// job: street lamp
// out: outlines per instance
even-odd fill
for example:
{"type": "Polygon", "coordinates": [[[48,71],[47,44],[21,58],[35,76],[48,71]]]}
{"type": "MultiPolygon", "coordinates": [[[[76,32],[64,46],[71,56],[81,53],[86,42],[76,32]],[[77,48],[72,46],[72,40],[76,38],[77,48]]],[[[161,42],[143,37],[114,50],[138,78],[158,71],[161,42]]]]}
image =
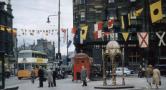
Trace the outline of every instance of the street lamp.
{"type": "Polygon", "coordinates": [[[59,0],[59,4],[58,8],[59,6],[58,15],[49,15],[47,19],[47,23],[50,23],[49,17],[54,16],[58,16],[58,53],[56,54],[57,58],[56,56],[57,59],[61,59],[60,46],[60,0],[59,0]]]}
{"type": "Polygon", "coordinates": [[[47,18],[47,23],[50,23],[51,22],[49,18],[52,16],[59,16],[57,15],[49,15],[47,18]]]}

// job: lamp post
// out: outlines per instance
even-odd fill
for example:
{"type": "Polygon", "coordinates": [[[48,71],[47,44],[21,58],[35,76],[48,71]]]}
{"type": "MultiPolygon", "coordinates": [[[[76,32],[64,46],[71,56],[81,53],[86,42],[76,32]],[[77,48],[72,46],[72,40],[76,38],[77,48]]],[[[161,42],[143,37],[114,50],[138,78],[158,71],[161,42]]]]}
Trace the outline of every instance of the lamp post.
{"type": "Polygon", "coordinates": [[[61,59],[60,46],[60,0],[59,0],[59,4],[58,7],[59,7],[58,11],[58,15],[49,15],[47,19],[47,23],[50,23],[49,17],[54,16],[58,16],[58,53],[55,55],[57,55],[57,59],[61,59]]]}
{"type": "Polygon", "coordinates": [[[67,53],[66,57],[67,61],[67,66],[69,62],[68,53],[68,28],[66,32],[67,32],[67,46],[66,44],[67,48],[67,53]]]}

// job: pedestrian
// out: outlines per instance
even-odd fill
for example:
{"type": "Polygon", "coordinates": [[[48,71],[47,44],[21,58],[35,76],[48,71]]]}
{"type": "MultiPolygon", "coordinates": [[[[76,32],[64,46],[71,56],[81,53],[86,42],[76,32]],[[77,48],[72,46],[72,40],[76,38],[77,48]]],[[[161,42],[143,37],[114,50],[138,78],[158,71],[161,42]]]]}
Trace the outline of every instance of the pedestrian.
{"type": "Polygon", "coordinates": [[[147,69],[146,70],[146,77],[147,81],[151,88],[152,88],[152,81],[153,69],[152,65],[148,65],[147,69]]]}
{"type": "Polygon", "coordinates": [[[53,87],[53,73],[51,69],[48,69],[47,72],[47,77],[48,83],[48,87],[53,87]]]}
{"type": "Polygon", "coordinates": [[[53,84],[55,88],[56,86],[56,79],[57,75],[57,71],[56,67],[53,71],[53,84]]]}
{"type": "Polygon", "coordinates": [[[87,80],[86,82],[87,73],[86,69],[83,65],[82,67],[81,72],[81,80],[83,81],[83,85],[81,86],[87,86],[87,80]]]}
{"type": "Polygon", "coordinates": [[[39,87],[43,87],[44,74],[44,72],[41,66],[40,66],[38,71],[39,83],[39,87]]]}
{"type": "Polygon", "coordinates": [[[142,71],[141,73],[142,69],[142,66],[140,64],[138,71],[138,78],[141,78],[141,75],[142,71]]]}
{"type": "Polygon", "coordinates": [[[74,65],[72,65],[72,71],[71,69],[72,77],[72,81],[74,81],[74,65]]]}
{"type": "Polygon", "coordinates": [[[43,81],[45,82],[46,81],[48,76],[47,72],[47,68],[45,67],[43,68],[44,76],[43,81]]]}
{"type": "Polygon", "coordinates": [[[145,77],[145,69],[146,68],[142,67],[141,72],[141,78],[144,77],[145,77]]]}
{"type": "Polygon", "coordinates": [[[158,89],[159,85],[161,85],[161,80],[160,71],[156,66],[153,70],[153,85],[154,83],[157,89],[158,89]]]}
{"type": "Polygon", "coordinates": [[[34,83],[36,76],[35,69],[33,68],[31,72],[31,80],[33,84],[34,84],[34,83]]]}

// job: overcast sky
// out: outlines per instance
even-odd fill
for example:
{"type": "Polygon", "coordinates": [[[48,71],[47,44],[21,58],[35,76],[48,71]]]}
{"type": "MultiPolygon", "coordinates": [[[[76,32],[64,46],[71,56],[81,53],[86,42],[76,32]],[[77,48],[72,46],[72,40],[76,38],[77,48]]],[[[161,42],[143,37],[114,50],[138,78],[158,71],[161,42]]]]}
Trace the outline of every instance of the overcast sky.
{"type": "MultiPolygon", "coordinates": [[[[37,39],[42,37],[45,39],[48,39],[49,41],[53,41],[57,42],[57,37],[56,33],[54,36],[48,36],[44,37],[42,35],[38,36],[22,35],[21,34],[21,29],[41,29],[48,29],[53,28],[58,29],[58,17],[50,17],[50,19],[51,23],[46,23],[48,15],[57,15],[58,13],[58,0],[11,0],[11,1],[13,12],[14,19],[13,20],[13,27],[18,29],[18,35],[20,35],[22,36],[18,36],[18,43],[19,45],[23,44],[23,38],[27,45],[30,44],[32,44],[37,39]]],[[[61,28],[68,28],[69,30],[69,36],[73,36],[71,34],[71,29],[73,25],[73,13],[72,0],[60,0],[61,1],[61,28]]],[[[66,54],[66,44],[64,44],[62,38],[61,39],[61,52],[65,54],[66,54]]],[[[69,51],[73,51],[74,49],[74,45],[70,46],[69,51]]],[[[72,37],[69,37],[69,39],[72,39],[72,37]]],[[[61,38],[63,35],[62,34],[61,32],[61,38]]],[[[57,45],[56,46],[57,48],[57,45]]]]}

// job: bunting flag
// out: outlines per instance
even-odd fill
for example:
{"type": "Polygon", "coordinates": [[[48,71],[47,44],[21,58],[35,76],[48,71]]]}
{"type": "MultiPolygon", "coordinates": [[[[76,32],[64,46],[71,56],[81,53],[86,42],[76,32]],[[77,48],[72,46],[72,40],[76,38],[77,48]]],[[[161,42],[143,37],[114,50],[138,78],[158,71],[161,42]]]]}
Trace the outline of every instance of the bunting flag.
{"type": "Polygon", "coordinates": [[[141,48],[145,48],[148,47],[148,43],[149,37],[147,32],[138,32],[137,34],[139,41],[139,45],[141,48]]]}
{"type": "Polygon", "coordinates": [[[1,25],[0,26],[0,30],[5,31],[5,26],[1,25]]]}
{"type": "Polygon", "coordinates": [[[105,32],[110,32],[110,30],[108,28],[108,21],[105,21],[103,24],[103,26],[102,31],[105,32]]]}
{"type": "Polygon", "coordinates": [[[127,41],[129,34],[128,32],[123,32],[122,34],[125,41],[127,41]]]}
{"type": "Polygon", "coordinates": [[[56,30],[42,30],[28,29],[22,29],[20,30],[23,36],[24,35],[32,35],[30,36],[38,35],[42,34],[46,36],[50,35],[54,35],[54,34],[56,30]]]}
{"type": "Polygon", "coordinates": [[[129,27],[130,23],[130,14],[126,14],[128,15],[122,15],[121,18],[121,29],[123,29],[123,30],[129,27]]]}
{"type": "Polygon", "coordinates": [[[86,40],[87,33],[88,29],[88,26],[86,24],[85,26],[81,26],[81,38],[82,40],[86,40]]]}
{"type": "Polygon", "coordinates": [[[14,28],[12,33],[15,38],[17,34],[16,28],[15,30],[14,28]]]}
{"type": "Polygon", "coordinates": [[[114,18],[113,17],[109,19],[108,22],[108,29],[109,29],[113,28],[114,18]]]}
{"type": "Polygon", "coordinates": [[[105,35],[107,39],[110,39],[110,32],[104,32],[104,37],[105,35]]]}
{"type": "Polygon", "coordinates": [[[158,1],[152,4],[150,4],[150,9],[151,19],[152,23],[157,22],[157,21],[162,19],[163,16],[161,6],[161,0],[158,1]]]}
{"type": "Polygon", "coordinates": [[[143,10],[143,8],[140,8],[134,11],[134,16],[138,17],[139,16],[142,14],[143,10]]]}
{"type": "Polygon", "coordinates": [[[82,30],[80,30],[79,38],[80,42],[80,44],[83,44],[83,38],[81,37],[82,35],[82,30]]]}
{"type": "Polygon", "coordinates": [[[161,45],[166,46],[166,43],[164,41],[164,37],[166,33],[164,31],[161,36],[159,32],[156,32],[157,37],[160,39],[158,46],[160,47],[161,45]]]}
{"type": "Polygon", "coordinates": [[[131,17],[131,15],[132,14],[128,13],[128,26],[132,25],[131,24],[131,19],[130,21],[131,17]]]}
{"type": "Polygon", "coordinates": [[[7,28],[7,32],[10,33],[12,33],[12,29],[11,28],[7,28]]]}
{"type": "Polygon", "coordinates": [[[72,33],[75,35],[77,30],[78,29],[74,26],[72,29],[72,33]]]}
{"type": "Polygon", "coordinates": [[[67,48],[69,48],[72,42],[70,39],[67,44],[67,48]]]}
{"type": "Polygon", "coordinates": [[[98,22],[95,24],[94,25],[95,31],[102,30],[103,28],[103,22],[101,21],[99,22],[98,22]]]}
{"type": "Polygon", "coordinates": [[[31,32],[30,31],[30,35],[34,36],[33,35],[35,34],[31,32]]]}
{"type": "Polygon", "coordinates": [[[65,44],[66,38],[66,29],[62,28],[61,30],[64,34],[63,41],[65,44]]]}
{"type": "Polygon", "coordinates": [[[95,40],[101,38],[102,36],[102,31],[100,30],[98,31],[94,31],[93,34],[95,40]]]}
{"type": "Polygon", "coordinates": [[[103,22],[101,20],[99,23],[98,21],[95,25],[94,23],[94,30],[93,35],[95,40],[102,37],[103,22]]]}
{"type": "Polygon", "coordinates": [[[118,33],[116,33],[112,32],[111,34],[110,32],[110,40],[118,40],[118,33]]]}

